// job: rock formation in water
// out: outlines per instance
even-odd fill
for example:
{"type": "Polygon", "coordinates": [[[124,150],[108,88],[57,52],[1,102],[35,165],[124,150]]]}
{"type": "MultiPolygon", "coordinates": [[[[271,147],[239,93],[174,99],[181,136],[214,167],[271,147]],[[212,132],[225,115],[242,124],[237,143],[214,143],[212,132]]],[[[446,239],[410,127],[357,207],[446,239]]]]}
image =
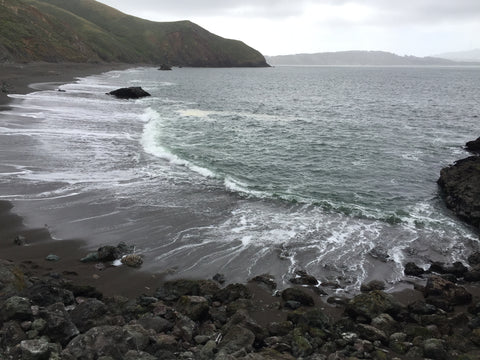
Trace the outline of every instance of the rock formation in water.
{"type": "MultiPolygon", "coordinates": [[[[441,170],[440,177],[438,183],[442,190],[447,207],[453,211],[458,217],[477,228],[480,228],[480,156],[472,156],[455,162],[455,164],[441,170]]],[[[478,147],[480,142],[478,138],[477,140],[467,143],[467,149],[475,152],[478,147]]]]}
{"type": "Polygon", "coordinates": [[[107,93],[108,95],[112,95],[118,98],[123,99],[137,99],[139,98],[151,96],[151,95],[140,87],[130,87],[126,88],[121,88],[107,93]]]}
{"type": "Polygon", "coordinates": [[[466,150],[467,150],[474,153],[480,153],[480,137],[475,140],[471,141],[470,141],[466,143],[466,150]]]}

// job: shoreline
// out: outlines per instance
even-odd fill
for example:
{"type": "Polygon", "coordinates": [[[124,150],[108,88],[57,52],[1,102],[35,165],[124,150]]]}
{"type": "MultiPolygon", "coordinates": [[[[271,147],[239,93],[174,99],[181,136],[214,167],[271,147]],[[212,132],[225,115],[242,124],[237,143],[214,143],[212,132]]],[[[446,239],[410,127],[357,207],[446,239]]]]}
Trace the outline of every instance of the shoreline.
{"type": "MultiPolygon", "coordinates": [[[[144,305],[141,301],[157,304],[162,301],[169,306],[205,327],[213,320],[217,330],[231,341],[228,337],[245,336],[251,340],[252,332],[256,342],[237,350],[244,354],[252,352],[252,347],[266,355],[257,359],[271,359],[268,355],[272,351],[272,358],[293,359],[290,353],[297,357],[320,353],[348,351],[353,354],[358,347],[376,359],[394,349],[390,355],[400,359],[409,358],[405,354],[415,351],[426,357],[428,340],[440,338],[446,345],[438,344],[438,359],[442,359],[448,348],[457,349],[456,345],[447,341],[448,331],[441,326],[460,328],[468,316],[467,304],[443,294],[438,298],[428,299],[423,284],[428,280],[416,277],[398,283],[393,291],[386,293],[373,284],[371,289],[344,297],[335,295],[335,289],[329,296],[314,291],[321,290],[318,286],[305,287],[311,279],[305,273],[304,282],[292,283],[289,288],[278,291],[276,296],[267,275],[260,275],[256,281],[247,278],[240,284],[222,285],[220,290],[204,289],[199,293],[189,290],[181,297],[171,301],[157,291],[166,283],[178,283],[183,280],[165,281],[163,275],[125,266],[98,268],[95,263],[82,263],[78,260],[88,254],[87,242],[81,239],[52,239],[47,227],[32,229],[25,226],[22,217],[15,214],[13,204],[8,201],[0,201],[0,265],[5,259],[21,270],[27,279],[46,281],[54,279],[84,286],[93,286],[104,295],[112,299],[119,295],[125,297],[143,307],[135,316],[145,316],[142,311],[156,313],[149,305],[144,305]],[[350,305],[354,299],[369,296],[363,294],[384,294],[382,300],[388,302],[391,297],[415,315],[411,318],[404,312],[386,308],[377,317],[394,310],[396,323],[384,316],[383,323],[376,323],[364,313],[361,303],[357,308],[350,305]],[[318,311],[337,322],[337,326],[345,332],[332,335],[337,329],[331,324],[321,324],[326,328],[319,327],[318,311]],[[406,341],[393,342],[391,336],[401,333],[397,326],[404,323],[414,328],[405,330],[406,341]],[[248,317],[235,324],[224,322],[218,314],[224,307],[232,318],[248,317]],[[48,254],[56,254],[61,259],[51,263],[45,259],[48,254]],[[20,246],[14,243],[15,237],[20,237],[27,244],[20,246]],[[298,289],[300,293],[291,291],[292,298],[284,295],[288,289],[298,289]],[[271,323],[284,324],[286,329],[274,328],[271,323]],[[250,298],[242,295],[243,287],[248,288],[250,298]],[[204,310],[197,320],[196,305],[204,310]],[[436,307],[435,315],[422,313],[433,311],[429,305],[436,307]],[[192,305],[182,305],[182,299],[192,301],[192,305]],[[207,301],[210,315],[205,315],[205,301],[207,301]],[[232,300],[230,294],[236,294],[237,290],[239,298],[232,300]],[[356,338],[344,337],[354,331],[356,338]],[[443,311],[443,307],[452,308],[452,312],[443,311]],[[315,335],[323,339],[318,343],[315,339],[315,335]],[[389,326],[396,329],[396,333],[391,332],[389,326]],[[306,314],[312,315],[311,323],[306,314]],[[265,328],[269,337],[265,338],[265,328]],[[274,357],[281,353],[284,357],[274,357]],[[320,330],[327,334],[319,335],[320,330]]],[[[67,71],[58,74],[59,64],[35,64],[31,65],[9,65],[0,67],[0,81],[21,72],[21,76],[11,82],[15,93],[27,93],[33,90],[30,84],[45,82],[62,84],[71,81],[78,76],[86,76],[106,71],[129,68],[133,65],[118,64],[112,68],[109,64],[97,65],[83,64],[77,72],[74,64],[61,64],[67,71]],[[6,68],[10,69],[9,75],[2,77],[6,68]],[[30,70],[34,71],[32,76],[27,75],[30,70]]],[[[211,334],[206,344],[191,338],[185,339],[179,324],[186,319],[176,313],[178,329],[161,336],[175,337],[175,345],[170,344],[170,349],[182,348],[185,354],[191,350],[201,353],[218,333],[211,334]]],[[[459,284],[464,287],[473,295],[471,305],[479,307],[480,288],[477,283],[465,284],[460,279],[459,284]]],[[[0,97],[0,110],[8,105],[10,99],[3,93],[0,97]]],[[[72,306],[80,307],[84,299],[79,295],[72,306]]],[[[3,285],[0,280],[0,306],[4,300],[3,285]]],[[[216,345],[220,354],[227,346],[218,341],[216,345]]],[[[212,280],[185,280],[194,283],[212,282],[212,280]]],[[[122,313],[127,324],[133,314],[122,313]]],[[[477,336],[480,345],[480,324],[477,336]]],[[[104,323],[108,323],[114,318],[106,318],[104,323]]],[[[174,321],[167,316],[169,311],[163,318],[174,321]]],[[[102,321],[91,324],[104,325],[102,321]]],[[[198,336],[207,336],[199,331],[198,336]]],[[[480,317],[480,311],[473,315],[480,317]]]]}
{"type": "MultiPolygon", "coordinates": [[[[70,239],[54,240],[46,227],[34,229],[28,228],[23,224],[23,218],[12,211],[13,203],[6,200],[0,200],[0,258],[20,264],[30,273],[40,276],[53,270],[60,273],[71,273],[67,278],[82,283],[98,287],[100,291],[110,296],[118,294],[126,296],[135,296],[149,291],[158,280],[161,275],[121,266],[113,269],[108,267],[102,271],[95,269],[94,264],[84,264],[79,262],[80,258],[86,255],[87,241],[80,239],[70,239]],[[53,265],[44,260],[48,254],[56,254],[62,259],[53,265]],[[25,238],[27,246],[17,246],[12,242],[17,235],[25,238]]],[[[25,94],[36,91],[31,85],[39,83],[54,83],[59,86],[74,81],[78,77],[94,75],[115,70],[125,70],[142,64],[124,64],[50,63],[34,63],[22,64],[0,64],[0,87],[6,83],[8,93],[0,91],[0,111],[8,109],[12,100],[7,93],[25,94]]]]}
{"type": "Polygon", "coordinates": [[[40,63],[6,63],[0,64],[0,111],[5,108],[8,108],[8,104],[11,100],[7,94],[27,94],[36,90],[30,86],[33,84],[40,83],[57,83],[59,85],[74,81],[78,77],[94,75],[113,70],[123,70],[137,66],[141,66],[141,64],[101,63],[103,64],[75,63],[40,63]]]}

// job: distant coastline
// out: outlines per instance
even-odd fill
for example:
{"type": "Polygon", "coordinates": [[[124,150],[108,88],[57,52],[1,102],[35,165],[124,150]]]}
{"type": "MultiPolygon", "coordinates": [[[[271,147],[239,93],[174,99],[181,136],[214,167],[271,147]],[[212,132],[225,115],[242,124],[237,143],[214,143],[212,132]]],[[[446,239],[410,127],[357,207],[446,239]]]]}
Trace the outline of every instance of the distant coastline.
{"type": "Polygon", "coordinates": [[[306,54],[299,54],[272,56],[266,56],[267,62],[273,66],[286,66],[290,65],[301,66],[480,66],[480,62],[466,62],[456,61],[434,57],[400,56],[392,53],[381,51],[359,51],[351,51],[329,52],[306,54]]]}

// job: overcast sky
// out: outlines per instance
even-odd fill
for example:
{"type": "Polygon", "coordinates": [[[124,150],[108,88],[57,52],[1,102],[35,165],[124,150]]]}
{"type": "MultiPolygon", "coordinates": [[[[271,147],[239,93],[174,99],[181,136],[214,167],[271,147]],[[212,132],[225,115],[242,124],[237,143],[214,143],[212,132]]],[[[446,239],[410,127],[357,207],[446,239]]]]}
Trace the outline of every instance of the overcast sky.
{"type": "Polygon", "coordinates": [[[267,0],[165,0],[98,0],[126,13],[150,20],[163,21],[190,20],[212,32],[223,37],[241,40],[260,51],[263,55],[273,55],[351,50],[381,50],[393,52],[400,55],[426,56],[439,53],[480,48],[480,0],[267,0]]]}

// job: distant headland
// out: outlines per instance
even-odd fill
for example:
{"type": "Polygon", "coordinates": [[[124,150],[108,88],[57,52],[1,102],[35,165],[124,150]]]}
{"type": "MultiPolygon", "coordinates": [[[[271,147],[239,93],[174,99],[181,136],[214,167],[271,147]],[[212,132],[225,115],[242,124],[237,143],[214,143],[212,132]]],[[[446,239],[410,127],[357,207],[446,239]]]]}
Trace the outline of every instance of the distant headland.
{"type": "Polygon", "coordinates": [[[127,15],[115,9],[93,0],[2,0],[0,6],[0,63],[11,62],[54,62],[153,64],[167,64],[177,66],[208,67],[268,67],[263,54],[239,41],[222,38],[189,21],[165,22],[154,22],[127,15]]]}
{"type": "Polygon", "coordinates": [[[270,56],[266,57],[268,63],[273,66],[282,65],[321,66],[379,66],[453,66],[480,65],[480,62],[459,62],[443,58],[433,57],[400,56],[393,53],[381,51],[364,51],[357,50],[353,51],[325,52],[319,53],[270,56]]]}

